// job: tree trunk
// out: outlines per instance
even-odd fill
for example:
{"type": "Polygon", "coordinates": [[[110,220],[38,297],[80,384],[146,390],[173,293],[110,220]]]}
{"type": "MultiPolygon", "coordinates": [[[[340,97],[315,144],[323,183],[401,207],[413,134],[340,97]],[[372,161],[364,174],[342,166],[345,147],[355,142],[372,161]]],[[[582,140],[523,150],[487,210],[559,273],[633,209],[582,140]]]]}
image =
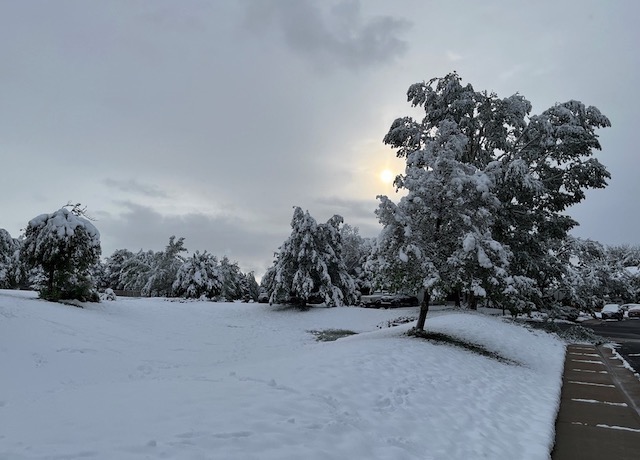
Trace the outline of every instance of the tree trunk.
{"type": "Polygon", "coordinates": [[[49,293],[53,292],[54,280],[54,276],[55,272],[54,268],[50,268],[48,276],[48,285],[49,293]]]}
{"type": "Polygon", "coordinates": [[[418,320],[417,324],[416,329],[423,332],[427,314],[429,309],[430,293],[425,291],[424,297],[422,301],[418,320]]]}
{"type": "Polygon", "coordinates": [[[477,299],[474,293],[472,293],[470,294],[469,303],[469,308],[472,310],[477,310],[477,299]]]}

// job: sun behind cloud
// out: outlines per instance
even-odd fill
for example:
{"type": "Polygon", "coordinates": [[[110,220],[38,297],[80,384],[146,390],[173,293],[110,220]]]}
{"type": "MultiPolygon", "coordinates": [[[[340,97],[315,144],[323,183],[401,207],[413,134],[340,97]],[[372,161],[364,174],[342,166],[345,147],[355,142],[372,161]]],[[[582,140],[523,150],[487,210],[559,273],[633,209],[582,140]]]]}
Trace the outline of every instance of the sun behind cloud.
{"type": "Polygon", "coordinates": [[[380,172],[379,177],[381,181],[388,184],[388,183],[392,183],[394,181],[395,177],[394,173],[390,170],[388,169],[384,169],[384,170],[380,172]]]}

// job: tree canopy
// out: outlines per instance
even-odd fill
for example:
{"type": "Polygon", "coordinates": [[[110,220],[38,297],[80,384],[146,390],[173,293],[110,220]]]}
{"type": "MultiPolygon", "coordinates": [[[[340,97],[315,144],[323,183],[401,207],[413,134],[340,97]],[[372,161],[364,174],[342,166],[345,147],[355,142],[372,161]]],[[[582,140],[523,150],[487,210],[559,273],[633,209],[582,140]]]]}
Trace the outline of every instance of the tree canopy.
{"type": "Polygon", "coordinates": [[[462,290],[475,296],[500,298],[514,302],[539,302],[546,290],[554,286],[561,277],[562,271],[554,253],[577,222],[564,213],[568,207],[583,200],[587,189],[605,187],[609,172],[594,156],[594,151],[601,149],[595,129],[610,126],[609,120],[597,109],[573,100],[557,104],[538,115],[530,115],[531,105],[520,93],[501,99],[494,93],[474,90],[471,84],[463,85],[456,72],[443,77],[411,85],[406,96],[412,106],[423,108],[424,116],[420,121],[407,117],[395,119],[384,139],[406,163],[405,173],[396,177],[395,186],[408,192],[397,205],[386,197],[379,197],[381,201],[377,214],[384,228],[378,243],[378,252],[384,275],[390,283],[400,282],[425,289],[427,302],[430,294],[462,290]]]}
{"type": "Polygon", "coordinates": [[[71,210],[64,207],[50,214],[42,214],[29,221],[25,233],[25,239],[21,251],[21,259],[30,269],[41,270],[45,283],[40,289],[40,295],[44,298],[55,300],[66,298],[90,299],[93,282],[90,275],[91,268],[98,263],[101,252],[100,235],[97,229],[87,218],[83,217],[83,210],[76,205],[71,210]]]}
{"type": "Polygon", "coordinates": [[[295,207],[291,223],[292,231],[290,236],[280,248],[273,266],[265,276],[268,280],[267,288],[270,294],[270,302],[292,302],[306,305],[312,295],[320,299],[330,306],[339,306],[355,302],[355,287],[353,279],[349,274],[342,255],[342,238],[339,227],[343,222],[342,217],[337,215],[328,220],[326,224],[318,224],[308,211],[304,212],[301,208],[295,207]]]}

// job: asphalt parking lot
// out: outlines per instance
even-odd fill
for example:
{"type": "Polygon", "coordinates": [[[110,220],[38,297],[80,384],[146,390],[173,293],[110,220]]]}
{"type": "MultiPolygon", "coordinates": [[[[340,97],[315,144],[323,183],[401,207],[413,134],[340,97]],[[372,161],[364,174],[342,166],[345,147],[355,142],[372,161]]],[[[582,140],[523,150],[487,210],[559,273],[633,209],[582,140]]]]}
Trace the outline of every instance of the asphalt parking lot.
{"type": "Polygon", "coordinates": [[[590,328],[597,334],[616,344],[616,349],[633,368],[640,373],[640,320],[626,318],[622,321],[594,319],[588,320],[581,323],[582,326],[590,328]]]}

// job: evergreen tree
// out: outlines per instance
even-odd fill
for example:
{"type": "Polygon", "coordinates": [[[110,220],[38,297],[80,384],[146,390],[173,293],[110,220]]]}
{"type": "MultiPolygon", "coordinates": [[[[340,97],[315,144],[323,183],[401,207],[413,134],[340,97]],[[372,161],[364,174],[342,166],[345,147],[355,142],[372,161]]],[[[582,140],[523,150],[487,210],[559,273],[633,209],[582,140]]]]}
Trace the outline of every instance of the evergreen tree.
{"type": "Polygon", "coordinates": [[[123,260],[118,280],[118,284],[123,290],[142,291],[147,284],[151,275],[152,270],[156,262],[157,258],[152,250],[146,251],[141,250],[130,258],[123,260]]]}
{"type": "Polygon", "coordinates": [[[260,287],[255,278],[254,272],[250,272],[246,274],[240,273],[240,291],[242,296],[242,300],[247,302],[251,300],[257,301],[260,293],[260,287]]]}
{"type": "Polygon", "coordinates": [[[206,251],[202,254],[197,251],[181,265],[177,272],[175,280],[172,287],[174,295],[190,298],[199,298],[203,296],[211,299],[220,295],[223,289],[222,274],[219,264],[215,256],[207,253],[206,251]]]}
{"type": "Polygon", "coordinates": [[[11,237],[8,231],[4,229],[0,229],[0,288],[11,289],[17,287],[21,279],[20,257],[19,259],[21,244],[20,240],[11,237]]]}
{"type": "Polygon", "coordinates": [[[103,274],[100,282],[102,287],[118,290],[124,290],[125,287],[121,279],[122,271],[125,263],[135,257],[135,254],[126,249],[118,249],[103,262],[103,274]]]}
{"type": "Polygon", "coordinates": [[[305,306],[312,295],[319,296],[328,306],[338,306],[355,302],[355,288],[352,278],[347,272],[342,256],[342,242],[340,232],[341,216],[334,216],[325,224],[318,225],[314,218],[308,212],[303,212],[301,208],[295,207],[291,224],[292,232],[289,238],[282,245],[274,263],[272,282],[270,278],[271,303],[290,301],[305,306]]]}
{"type": "Polygon", "coordinates": [[[141,290],[143,296],[155,297],[160,296],[170,296],[172,292],[172,287],[179,269],[184,262],[184,258],[180,253],[188,251],[184,246],[184,238],[180,238],[176,241],[175,236],[171,236],[169,242],[164,251],[153,254],[153,261],[151,262],[147,280],[141,290]]]}
{"type": "Polygon", "coordinates": [[[241,272],[237,262],[230,262],[229,258],[225,256],[221,259],[219,268],[222,287],[221,297],[229,301],[237,300],[242,298],[244,294],[242,290],[242,284],[244,276],[241,272]]]}
{"type": "Polygon", "coordinates": [[[343,252],[343,258],[347,271],[354,281],[358,291],[363,294],[367,294],[372,290],[373,281],[369,272],[364,269],[368,258],[371,253],[374,241],[370,238],[364,238],[359,234],[359,229],[348,224],[344,224],[340,231],[342,240],[343,252]]]}
{"type": "Polygon", "coordinates": [[[98,262],[101,252],[99,232],[91,222],[83,216],[85,211],[77,205],[70,210],[64,207],[54,213],[37,216],[29,222],[25,231],[25,239],[20,256],[28,268],[41,270],[45,284],[40,289],[40,296],[49,300],[68,298],[84,300],[98,300],[93,288],[93,281],[90,275],[91,268],[98,262]]]}

